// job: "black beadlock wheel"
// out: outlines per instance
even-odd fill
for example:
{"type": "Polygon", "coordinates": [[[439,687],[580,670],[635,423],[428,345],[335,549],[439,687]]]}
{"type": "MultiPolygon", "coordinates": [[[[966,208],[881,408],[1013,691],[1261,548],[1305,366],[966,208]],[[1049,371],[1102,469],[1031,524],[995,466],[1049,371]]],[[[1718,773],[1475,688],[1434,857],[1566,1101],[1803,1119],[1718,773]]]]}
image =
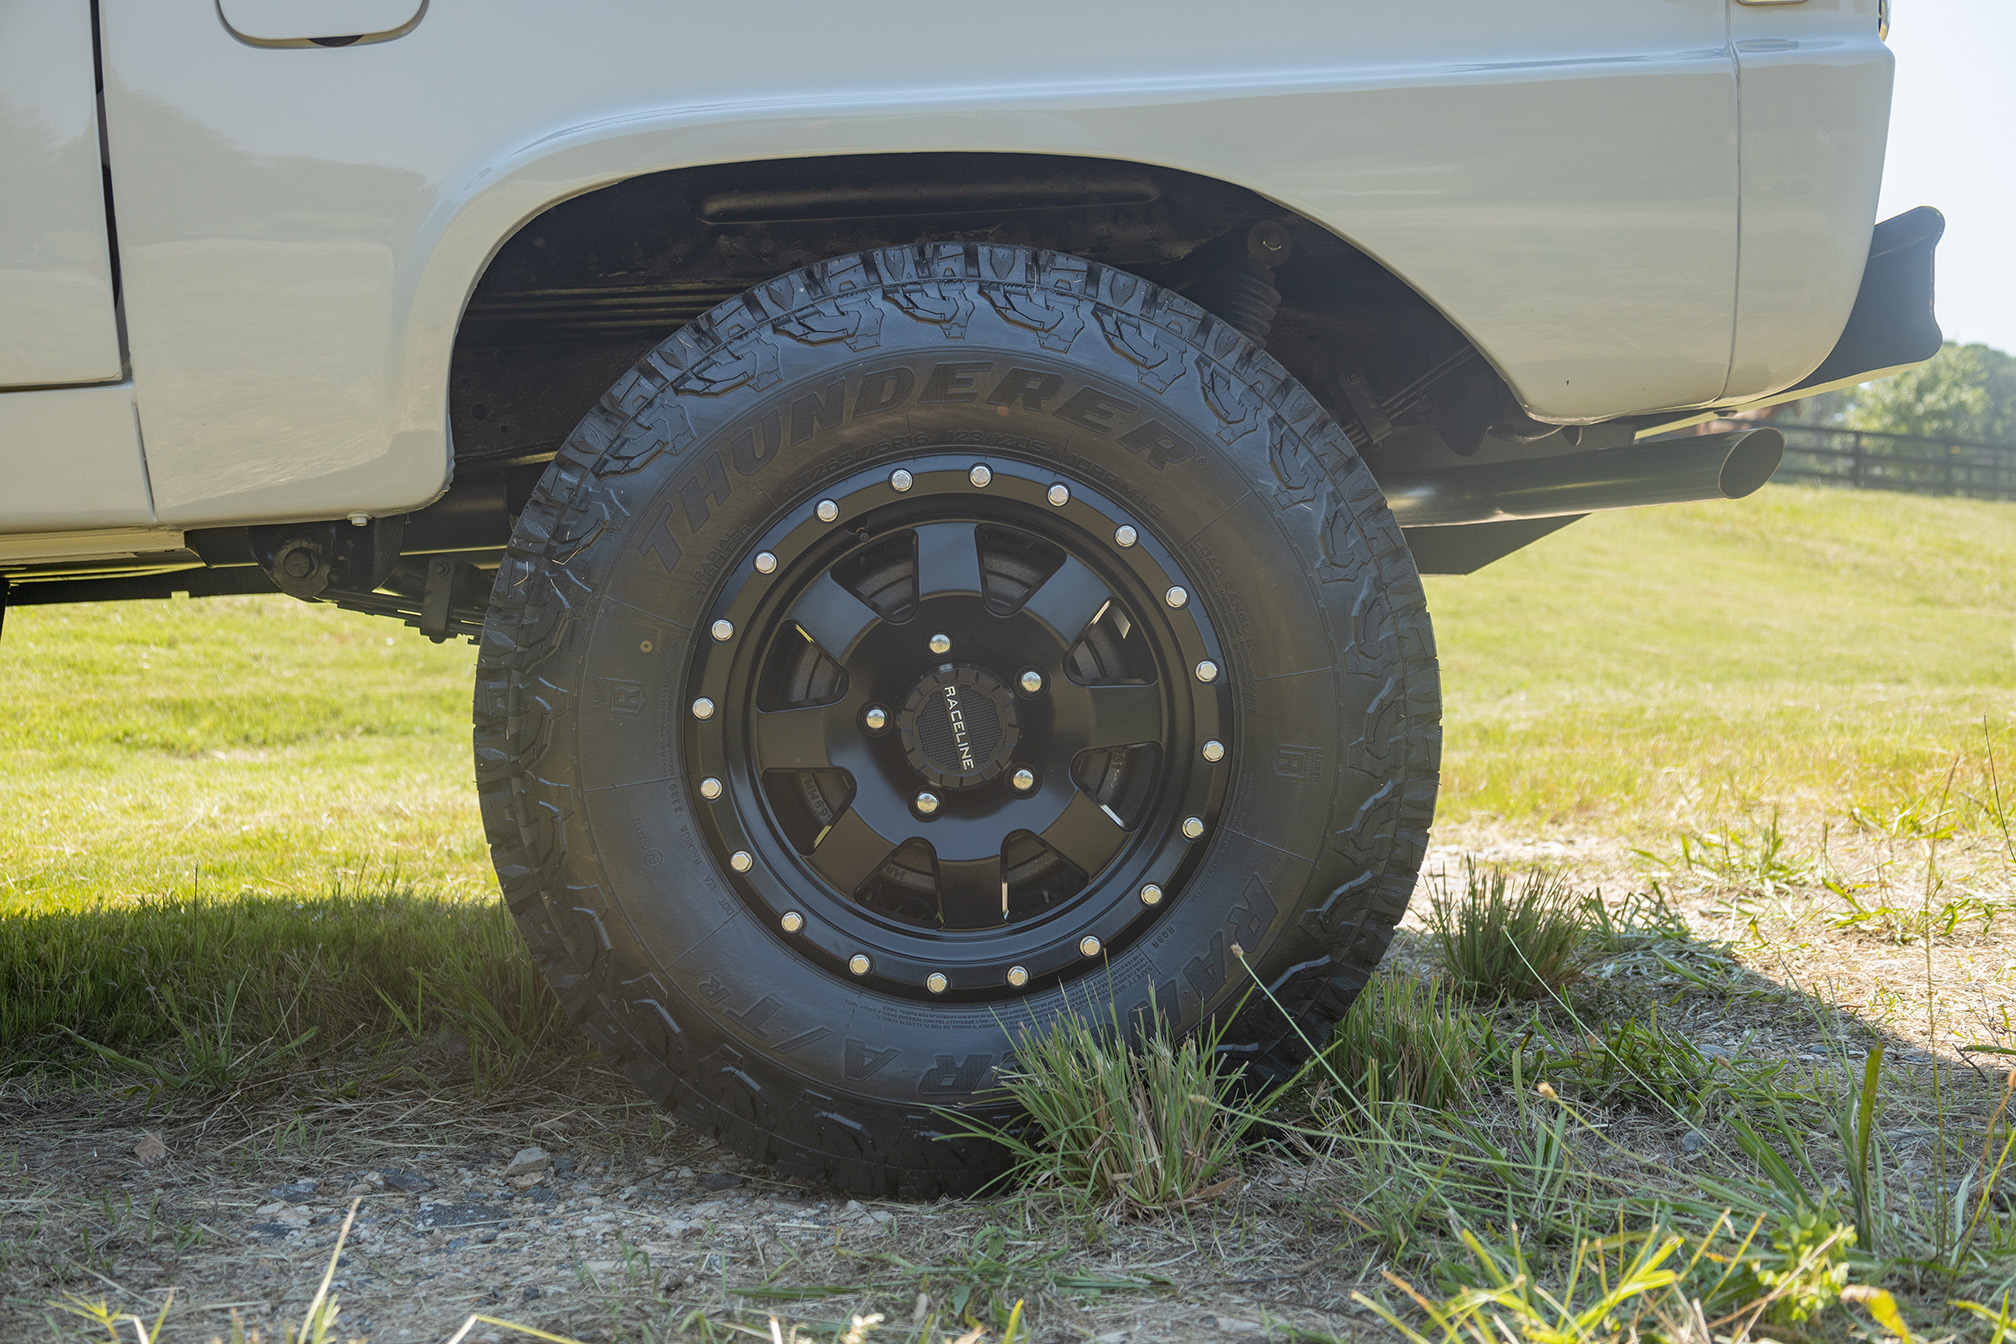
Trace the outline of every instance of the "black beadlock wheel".
{"type": "Polygon", "coordinates": [[[996,1083],[1020,1032],[1075,1010],[1137,1023],[1153,1008],[1177,1032],[1235,1011],[1223,1047],[1260,1080],[1285,1076],[1332,1027],[1379,959],[1411,893],[1434,803],[1439,689],[1419,578],[1374,482],[1323,409],[1264,352],[1181,297],[1083,259],[1016,248],[947,244],[842,257],[761,285],[677,332],[619,382],[569,439],[521,516],[492,599],[479,662],[475,738],[485,821],[506,898],[567,1008],[645,1091],[748,1156],[854,1191],[918,1196],[970,1192],[999,1171],[999,1150],[949,1133],[948,1111],[1008,1120],[996,1083]]]}

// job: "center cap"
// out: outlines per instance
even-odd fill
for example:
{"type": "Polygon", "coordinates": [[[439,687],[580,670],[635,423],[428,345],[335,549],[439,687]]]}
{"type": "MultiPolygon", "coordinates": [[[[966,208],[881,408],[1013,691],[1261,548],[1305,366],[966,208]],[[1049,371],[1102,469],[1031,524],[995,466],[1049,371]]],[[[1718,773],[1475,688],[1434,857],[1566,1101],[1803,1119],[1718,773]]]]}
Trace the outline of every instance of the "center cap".
{"type": "Polygon", "coordinates": [[[983,668],[961,665],[928,674],[918,682],[906,700],[900,718],[901,739],[911,765],[927,782],[944,789],[970,788],[993,780],[1005,769],[1018,742],[1019,729],[1015,697],[1007,687],[983,668]]]}

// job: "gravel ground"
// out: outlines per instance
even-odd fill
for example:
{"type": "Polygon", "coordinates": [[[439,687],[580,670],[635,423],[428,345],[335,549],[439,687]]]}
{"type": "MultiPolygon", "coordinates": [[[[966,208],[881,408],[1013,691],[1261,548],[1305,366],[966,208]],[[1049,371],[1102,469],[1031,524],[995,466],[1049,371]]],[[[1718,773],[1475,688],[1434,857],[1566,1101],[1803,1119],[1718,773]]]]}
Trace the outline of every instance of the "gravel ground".
{"type": "MultiPolygon", "coordinates": [[[[1386,1293],[1382,1259],[1356,1236],[1319,1167],[1265,1149],[1251,1156],[1235,1191],[1181,1217],[1136,1221],[1067,1215],[1036,1196],[918,1205],[868,1203],[780,1181],[672,1124],[593,1060],[548,1061],[544,1080],[489,1094],[457,1075],[451,1041],[421,1071],[354,1065],[217,1099],[26,1078],[0,1085],[0,1342],[107,1337],[58,1305],[74,1298],[152,1319],[173,1293],[161,1341],[230,1340],[234,1319],[273,1344],[303,1315],[354,1201],[357,1215],[331,1283],[341,1308],[336,1340],[444,1341],[475,1314],[589,1341],[719,1337],[735,1326],[769,1339],[768,1319],[843,1332],[853,1316],[882,1313],[881,1340],[959,1337],[969,1316],[995,1330],[1015,1300],[1025,1300],[1038,1344],[1393,1337],[1350,1299],[1354,1291],[1386,1293]]],[[[1845,1043],[1885,1039],[1901,1082],[1940,1059],[1974,1068],[1946,1068],[1944,1087],[1994,1097],[2002,1077],[1962,1047],[2015,1048],[2016,964],[1992,919],[1924,945],[1835,926],[1841,903],[1816,886],[1739,900],[1714,880],[1672,873],[1667,894],[1702,942],[1713,993],[1671,977],[1652,959],[1622,958],[1595,972],[1660,1000],[1659,1020],[1709,1054],[1836,1071],[1845,1043]]],[[[1648,868],[1621,845],[1593,839],[1529,838],[1477,828],[1451,834],[1430,857],[1430,872],[1455,871],[1465,857],[1564,865],[1586,889],[1644,890],[1648,868]]],[[[1723,1138],[1623,1111],[1604,1122],[1637,1163],[1707,1171],[1732,1160],[1723,1138]]],[[[1955,854],[1947,859],[1944,893],[2007,902],[1955,854]]],[[[1904,889],[1897,853],[1831,854],[1833,873],[1886,872],[1904,889]]],[[[1432,970],[1427,938],[1403,930],[1394,965],[1432,970]]],[[[505,1326],[477,1323],[464,1341],[524,1338],[505,1326]]],[[[1908,1157],[1911,1117],[1889,1136],[1908,1157]]],[[[2009,873],[1984,857],[1981,874],[2009,873]]]]}

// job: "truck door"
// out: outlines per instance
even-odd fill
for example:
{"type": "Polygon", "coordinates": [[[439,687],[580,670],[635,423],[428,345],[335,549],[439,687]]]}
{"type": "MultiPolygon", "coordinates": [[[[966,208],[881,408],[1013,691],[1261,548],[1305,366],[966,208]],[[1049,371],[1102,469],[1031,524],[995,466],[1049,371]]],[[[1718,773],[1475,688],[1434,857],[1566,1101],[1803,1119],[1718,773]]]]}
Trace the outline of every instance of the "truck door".
{"type": "MultiPolygon", "coordinates": [[[[127,380],[116,302],[100,132],[93,20],[95,7],[84,0],[0,0],[0,532],[49,534],[147,526],[154,521],[131,382],[127,380]]],[[[16,552],[78,552],[77,545],[53,543],[16,552]]]]}
{"type": "Polygon", "coordinates": [[[122,368],[113,290],[99,130],[91,6],[81,0],[0,0],[0,361],[0,387],[68,385],[119,380],[122,368]]]}

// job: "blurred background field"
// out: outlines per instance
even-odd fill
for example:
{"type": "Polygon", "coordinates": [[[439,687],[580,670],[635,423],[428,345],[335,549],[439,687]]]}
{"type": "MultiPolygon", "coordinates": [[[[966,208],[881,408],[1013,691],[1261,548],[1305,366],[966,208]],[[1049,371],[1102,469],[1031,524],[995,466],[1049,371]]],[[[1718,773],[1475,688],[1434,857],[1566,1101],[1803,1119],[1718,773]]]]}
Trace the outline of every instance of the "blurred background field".
{"type": "MultiPolygon", "coordinates": [[[[1777,486],[1748,501],[1593,516],[1475,575],[1428,580],[1445,678],[1447,744],[1441,822],[1497,821],[1532,831],[1612,832],[1635,844],[1657,843],[1668,830],[1781,808],[1790,816],[1839,818],[1901,805],[1952,778],[1963,829],[1997,828],[1989,748],[2004,762],[2016,703],[2016,504],[1777,486]]],[[[11,913],[108,900],[249,892],[303,897],[405,888],[448,899],[490,899],[494,890],[474,803],[469,752],[470,646],[435,646],[388,622],[276,596],[15,609],[0,640],[0,809],[0,911],[11,913]]]]}

